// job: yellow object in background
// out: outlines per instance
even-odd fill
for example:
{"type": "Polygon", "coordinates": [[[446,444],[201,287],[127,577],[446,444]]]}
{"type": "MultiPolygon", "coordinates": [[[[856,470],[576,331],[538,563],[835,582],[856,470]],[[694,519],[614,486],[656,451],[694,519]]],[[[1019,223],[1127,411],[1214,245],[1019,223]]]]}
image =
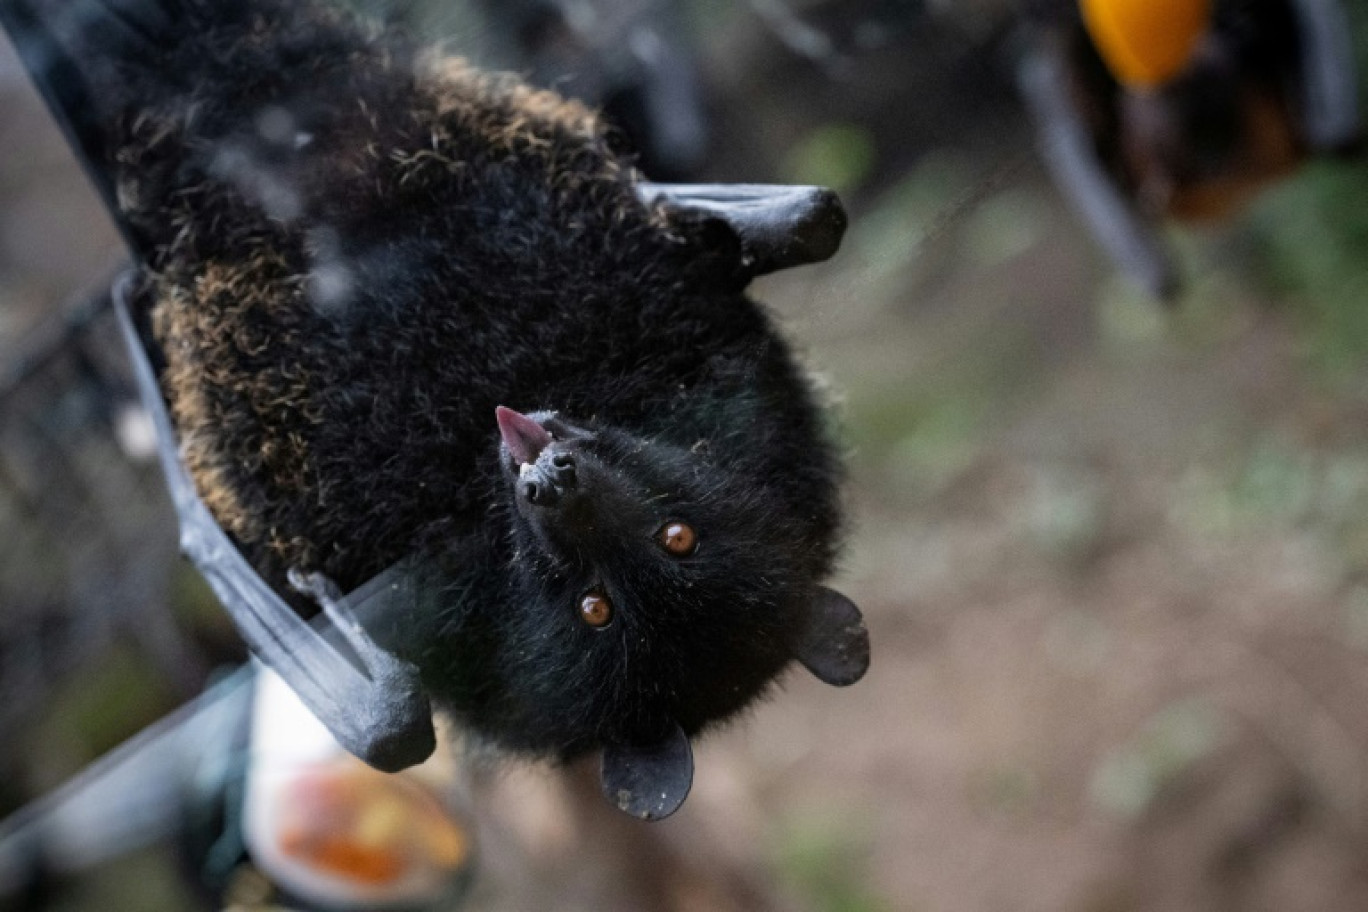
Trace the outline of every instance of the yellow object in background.
{"type": "Polygon", "coordinates": [[[1213,0],[1079,0],[1084,22],[1093,42],[1115,78],[1124,85],[1151,89],[1177,76],[1189,61],[1203,36],[1211,26],[1213,0]]]}

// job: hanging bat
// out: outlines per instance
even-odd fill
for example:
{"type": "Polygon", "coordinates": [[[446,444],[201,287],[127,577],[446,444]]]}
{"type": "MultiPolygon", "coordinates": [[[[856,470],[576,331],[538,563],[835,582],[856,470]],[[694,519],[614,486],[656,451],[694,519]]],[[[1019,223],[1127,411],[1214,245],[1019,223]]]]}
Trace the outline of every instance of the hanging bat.
{"type": "Polygon", "coordinates": [[[1045,0],[1028,14],[1028,48],[1020,73],[1021,88],[1041,135],[1045,158],[1058,184],[1080,211],[1099,242],[1126,272],[1157,296],[1169,296],[1177,287],[1176,275],[1156,232],[1163,219],[1191,222],[1226,218],[1260,189],[1291,172],[1310,155],[1350,151],[1360,137],[1355,75],[1346,13],[1336,0],[1045,0]]]}
{"type": "Polygon", "coordinates": [[[108,205],[139,266],[118,294],[144,401],[154,417],[186,551],[206,575],[256,654],[283,677],[346,748],[385,771],[417,764],[433,750],[433,704],[473,736],[513,752],[561,760],[599,751],[605,797],[631,815],[654,820],[676,810],[692,782],[691,737],[751,705],[794,660],[836,686],[857,681],[868,664],[868,637],[856,606],[821,583],[831,571],[840,525],[837,460],[810,384],[766,313],[743,292],[754,276],[831,256],[846,224],[836,197],[818,188],[650,184],[617,152],[599,119],[584,107],[372,29],[325,3],[272,0],[0,0],[0,20],[108,205]]]}

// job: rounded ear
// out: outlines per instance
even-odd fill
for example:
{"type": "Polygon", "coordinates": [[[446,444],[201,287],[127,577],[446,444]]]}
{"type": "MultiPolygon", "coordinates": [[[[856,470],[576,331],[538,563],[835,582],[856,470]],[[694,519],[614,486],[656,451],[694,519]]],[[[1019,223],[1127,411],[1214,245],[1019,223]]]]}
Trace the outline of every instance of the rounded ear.
{"type": "Polygon", "coordinates": [[[796,658],[817,678],[832,686],[849,686],[865,675],[870,659],[869,636],[859,609],[847,598],[836,591],[823,587],[817,587],[817,592],[809,608],[806,629],[798,645],[796,658]]]}
{"type": "Polygon", "coordinates": [[[670,733],[660,742],[646,746],[614,744],[605,745],[601,761],[601,788],[606,799],[621,811],[646,821],[659,820],[671,815],[680,807],[690,791],[693,774],[693,758],[688,738],[678,725],[674,724],[670,733]]]}

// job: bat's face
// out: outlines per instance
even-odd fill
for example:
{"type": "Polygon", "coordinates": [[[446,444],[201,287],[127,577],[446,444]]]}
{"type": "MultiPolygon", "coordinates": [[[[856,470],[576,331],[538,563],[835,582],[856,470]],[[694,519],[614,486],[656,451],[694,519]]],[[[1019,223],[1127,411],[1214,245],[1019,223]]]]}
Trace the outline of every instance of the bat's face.
{"type": "MultiPolygon", "coordinates": [[[[796,657],[811,665],[812,653],[844,646],[814,633],[823,623],[815,604],[841,598],[815,584],[826,560],[811,518],[735,478],[699,453],[543,413],[529,417],[500,408],[501,468],[511,507],[505,520],[515,548],[510,566],[514,603],[500,606],[492,671],[497,680],[497,723],[514,745],[567,756],[611,744],[650,745],[680,730],[689,735],[747,705],[796,657]]],[[[847,683],[862,674],[867,654],[860,626],[850,671],[814,672],[834,683],[847,683]]]]}

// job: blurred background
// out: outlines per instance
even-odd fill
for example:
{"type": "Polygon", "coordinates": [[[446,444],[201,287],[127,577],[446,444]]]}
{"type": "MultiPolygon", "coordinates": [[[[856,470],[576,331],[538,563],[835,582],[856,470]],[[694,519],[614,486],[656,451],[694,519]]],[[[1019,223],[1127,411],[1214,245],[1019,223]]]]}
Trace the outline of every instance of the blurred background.
{"type": "MultiPolygon", "coordinates": [[[[536,3],[399,2],[364,4],[460,52],[591,97],[632,128],[655,176],[826,184],[840,190],[852,219],[843,249],[831,262],[762,279],[753,289],[797,340],[829,396],[849,459],[850,533],[838,583],[865,611],[875,652],[868,677],[844,693],[795,673],[777,698],[698,746],[694,793],[675,818],[646,828],[602,804],[592,770],[470,764],[467,800],[480,850],[471,909],[1122,912],[1153,910],[1312,912],[1368,907],[1368,162],[1312,161],[1219,226],[1162,229],[1184,286],[1165,306],[1116,271],[1048,178],[1015,84],[1022,35],[1008,0],[692,0],[676,3],[565,3],[555,28],[534,16],[536,3]],[[660,124],[633,85],[635,65],[677,54],[660,124]],[[648,8],[666,42],[643,49],[623,39],[608,11],[648,8]]],[[[0,812],[20,806],[189,698],[242,653],[233,629],[198,576],[176,556],[174,523],[109,315],[89,305],[121,257],[117,237],[6,44],[0,56],[0,812]]],[[[174,848],[141,852],[55,889],[47,909],[198,909],[174,848]]],[[[1361,73],[1368,73],[1368,9],[1351,7],[1361,73]]]]}

